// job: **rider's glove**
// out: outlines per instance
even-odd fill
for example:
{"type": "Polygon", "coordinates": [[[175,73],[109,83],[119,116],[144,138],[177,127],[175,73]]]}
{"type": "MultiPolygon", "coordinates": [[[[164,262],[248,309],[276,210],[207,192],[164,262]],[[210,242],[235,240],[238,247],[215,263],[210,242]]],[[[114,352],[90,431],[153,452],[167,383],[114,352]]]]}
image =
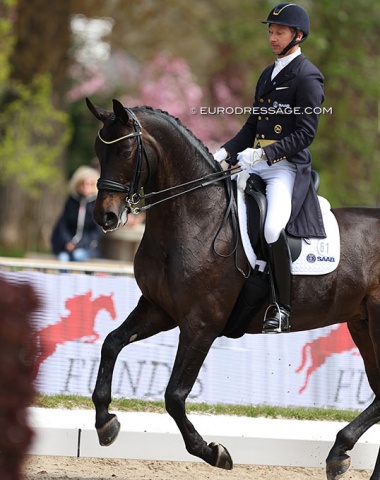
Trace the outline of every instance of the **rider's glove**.
{"type": "Polygon", "coordinates": [[[227,159],[230,156],[224,147],[222,147],[213,154],[215,160],[220,163],[227,159]]]}
{"type": "Polygon", "coordinates": [[[262,148],[255,149],[251,148],[248,148],[238,154],[237,157],[238,164],[243,170],[254,167],[259,161],[265,160],[265,154],[262,148]]]}

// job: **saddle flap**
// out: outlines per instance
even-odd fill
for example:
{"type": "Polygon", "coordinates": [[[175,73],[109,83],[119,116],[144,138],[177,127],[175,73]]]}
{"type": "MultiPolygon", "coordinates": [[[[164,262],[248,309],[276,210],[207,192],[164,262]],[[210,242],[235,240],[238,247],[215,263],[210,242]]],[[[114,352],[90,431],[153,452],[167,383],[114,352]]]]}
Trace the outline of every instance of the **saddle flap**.
{"type": "MultiPolygon", "coordinates": [[[[245,188],[247,208],[247,217],[248,235],[250,239],[252,247],[255,251],[256,255],[259,260],[268,260],[267,245],[264,235],[264,226],[267,210],[267,201],[265,193],[266,191],[265,183],[257,174],[250,174],[245,188]]],[[[299,256],[301,252],[302,246],[301,238],[295,237],[287,233],[287,240],[291,255],[292,261],[295,261],[299,256]]],[[[319,177],[318,173],[313,171],[316,175],[313,175],[313,182],[316,188],[319,186],[319,177]]]]}
{"type": "Polygon", "coordinates": [[[265,194],[265,183],[257,174],[251,174],[247,182],[245,190],[247,207],[247,219],[248,233],[252,246],[255,250],[258,259],[263,260],[267,260],[266,243],[264,237],[264,226],[267,210],[267,202],[265,194]]]}

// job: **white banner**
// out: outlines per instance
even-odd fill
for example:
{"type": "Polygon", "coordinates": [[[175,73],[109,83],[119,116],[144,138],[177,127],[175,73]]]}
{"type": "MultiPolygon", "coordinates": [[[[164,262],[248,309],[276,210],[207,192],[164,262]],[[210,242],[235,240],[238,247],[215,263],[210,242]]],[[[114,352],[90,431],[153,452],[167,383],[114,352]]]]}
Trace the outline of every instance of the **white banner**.
{"type": "MultiPolygon", "coordinates": [[[[368,385],[361,357],[344,324],[305,332],[276,335],[248,335],[236,340],[221,338],[215,342],[200,372],[189,399],[196,402],[311,407],[330,407],[338,409],[364,409],[374,397],[368,385]]],[[[107,334],[121,324],[135,306],[141,294],[134,278],[115,276],[98,276],[79,274],[49,274],[33,272],[0,273],[3,277],[13,281],[29,281],[33,286],[43,302],[33,318],[38,351],[36,367],[36,385],[39,392],[46,394],[76,394],[91,396],[94,387],[100,359],[101,346],[107,334]]],[[[120,354],[115,368],[112,393],[114,398],[121,397],[155,400],[163,400],[164,392],[170,376],[178,342],[178,328],[126,347],[120,354]]]]}

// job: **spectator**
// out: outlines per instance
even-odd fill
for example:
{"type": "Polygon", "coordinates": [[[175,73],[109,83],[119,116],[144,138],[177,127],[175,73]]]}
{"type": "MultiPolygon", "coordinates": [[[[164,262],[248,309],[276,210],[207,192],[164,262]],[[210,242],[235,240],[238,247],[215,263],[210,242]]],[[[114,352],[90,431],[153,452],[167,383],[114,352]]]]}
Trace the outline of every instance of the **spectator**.
{"type": "Polygon", "coordinates": [[[99,241],[103,234],[101,228],[94,222],[92,214],[97,192],[96,183],[99,176],[98,171],[88,166],[81,166],[76,170],[71,179],[69,185],[70,194],[67,199],[62,213],[54,227],[51,239],[53,252],[60,261],[85,261],[91,258],[100,258],[99,241]]]}

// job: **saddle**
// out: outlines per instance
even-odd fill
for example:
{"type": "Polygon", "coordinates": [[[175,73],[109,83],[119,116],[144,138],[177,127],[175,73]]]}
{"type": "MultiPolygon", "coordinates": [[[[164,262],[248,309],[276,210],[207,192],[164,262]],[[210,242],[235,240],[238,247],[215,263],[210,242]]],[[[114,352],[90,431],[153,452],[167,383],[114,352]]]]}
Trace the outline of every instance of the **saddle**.
{"type": "MultiPolygon", "coordinates": [[[[238,338],[244,335],[252,318],[262,307],[269,296],[270,285],[269,274],[267,267],[262,273],[258,268],[253,270],[247,279],[241,291],[233,309],[229,319],[225,327],[219,336],[225,336],[231,338],[238,338]]],[[[246,195],[247,213],[248,235],[258,260],[267,261],[267,245],[264,235],[264,226],[267,209],[267,204],[265,183],[257,174],[251,174],[247,182],[245,190],[246,195]]],[[[300,256],[302,249],[302,239],[286,233],[288,245],[291,253],[291,257],[293,262],[300,256]]],[[[312,180],[317,192],[320,184],[320,179],[319,175],[316,171],[312,170],[312,180]]]]}
{"type": "MultiPolygon", "coordinates": [[[[251,174],[247,182],[245,190],[248,216],[247,220],[248,226],[248,234],[253,248],[259,260],[267,261],[267,244],[264,237],[264,226],[267,209],[267,201],[265,193],[265,183],[257,174],[251,174]]],[[[290,250],[291,256],[293,263],[299,256],[302,249],[302,239],[286,233],[288,245],[290,250]]],[[[311,172],[313,182],[316,192],[318,192],[320,181],[319,174],[313,170],[311,172]]]]}

